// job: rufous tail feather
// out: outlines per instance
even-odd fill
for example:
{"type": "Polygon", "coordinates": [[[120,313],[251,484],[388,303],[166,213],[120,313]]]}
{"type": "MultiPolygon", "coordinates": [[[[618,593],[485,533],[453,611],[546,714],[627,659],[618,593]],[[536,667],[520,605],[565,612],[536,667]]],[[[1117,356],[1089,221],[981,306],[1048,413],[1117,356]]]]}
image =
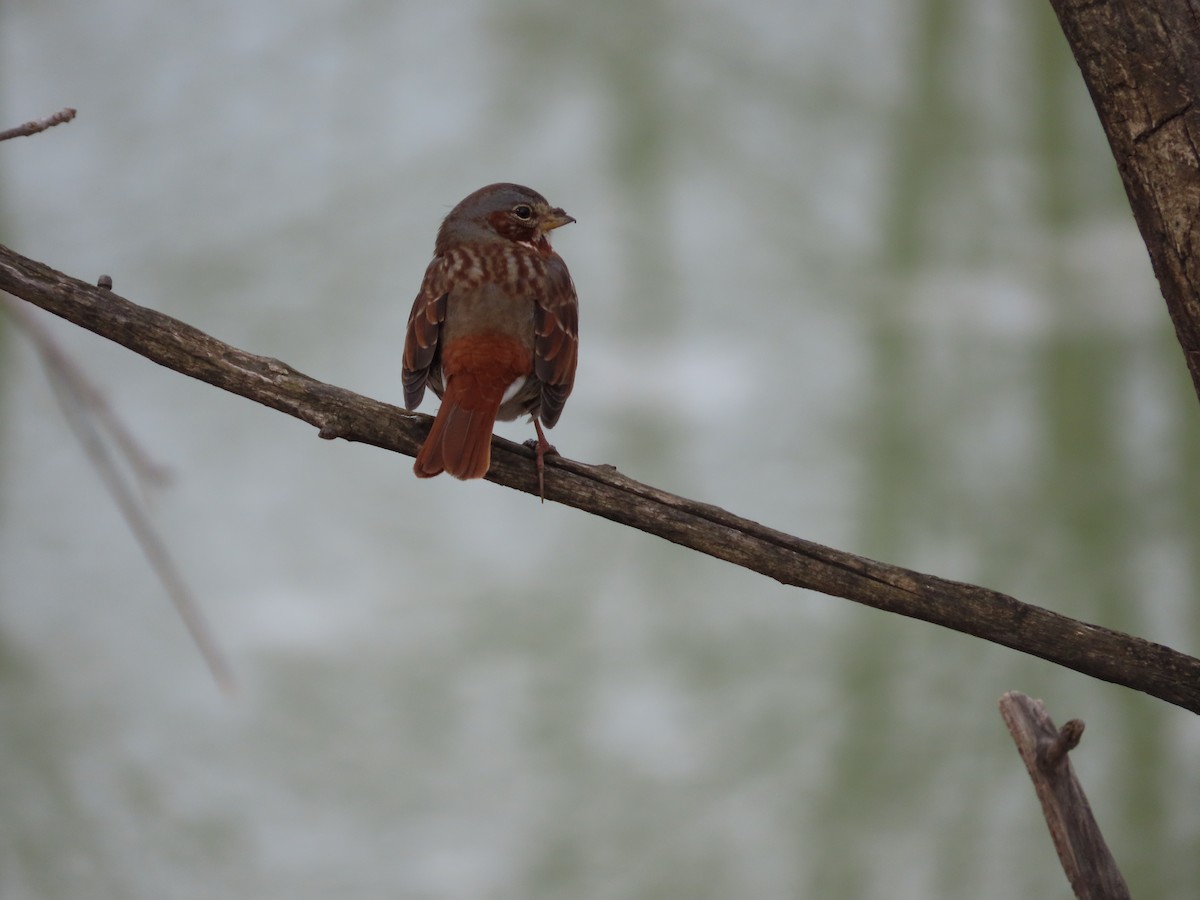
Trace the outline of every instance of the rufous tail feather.
{"type": "Polygon", "coordinates": [[[459,479],[482,478],[489,469],[492,433],[503,394],[503,387],[483,390],[480,380],[469,375],[459,374],[450,378],[432,428],[415,461],[414,472],[419,477],[432,477],[444,471],[459,479]]]}
{"type": "Polygon", "coordinates": [[[469,410],[456,405],[451,406],[444,399],[430,432],[415,461],[414,472],[419,477],[432,477],[444,471],[459,479],[483,478],[490,466],[490,447],[496,411],[489,413],[485,410],[469,410]]]}
{"type": "Polygon", "coordinates": [[[506,390],[532,372],[532,358],[530,352],[511,336],[493,333],[484,333],[459,338],[442,350],[442,362],[446,381],[441,405],[429,434],[416,459],[414,470],[418,477],[432,477],[444,471],[459,479],[482,478],[489,469],[492,432],[506,390]]]}

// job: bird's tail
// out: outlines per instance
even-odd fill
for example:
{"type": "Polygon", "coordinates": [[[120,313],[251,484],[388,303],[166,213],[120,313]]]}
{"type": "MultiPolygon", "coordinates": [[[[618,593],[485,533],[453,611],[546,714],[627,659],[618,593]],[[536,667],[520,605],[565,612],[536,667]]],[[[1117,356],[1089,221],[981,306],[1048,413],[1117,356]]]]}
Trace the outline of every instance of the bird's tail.
{"type": "Polygon", "coordinates": [[[459,479],[482,478],[489,469],[492,432],[505,392],[532,370],[531,354],[513,339],[494,335],[480,335],[459,339],[443,350],[443,369],[446,379],[442,402],[430,432],[416,459],[414,470],[417,477],[432,477],[444,471],[459,479]]]}
{"type": "Polygon", "coordinates": [[[459,479],[482,478],[489,469],[492,432],[500,405],[502,390],[493,397],[456,390],[455,386],[471,378],[467,376],[459,376],[448,381],[441,405],[428,436],[416,458],[413,470],[418,477],[433,477],[444,471],[459,479]]]}

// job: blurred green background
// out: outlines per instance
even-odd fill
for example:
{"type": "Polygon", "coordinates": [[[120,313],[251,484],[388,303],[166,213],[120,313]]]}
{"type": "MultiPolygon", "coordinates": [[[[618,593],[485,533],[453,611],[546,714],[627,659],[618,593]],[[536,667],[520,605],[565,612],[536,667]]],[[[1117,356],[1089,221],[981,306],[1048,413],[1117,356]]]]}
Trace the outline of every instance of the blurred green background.
{"type": "MultiPolygon", "coordinates": [[[[160,4],[142,0],[12,0],[0,9],[0,127],[77,106],[75,123],[0,146],[0,241],[82,279],[112,274],[117,292],[322,379],[399,404],[401,333],[442,216],[466,193],[497,179],[528,183],[579,219],[555,237],[582,297],[582,351],[576,391],[551,437],[563,452],[819,542],[1002,591],[1073,616],[1200,653],[1200,411],[1096,116],[1048,4],[967,2],[512,2],[160,4]]],[[[148,502],[238,673],[238,695],[222,698],[64,419],[27,340],[5,326],[0,347],[0,897],[24,898],[788,898],[1070,897],[1026,774],[995,709],[1002,692],[1021,689],[1088,726],[1074,765],[1136,898],[1192,897],[1200,875],[1200,725],[1190,713],[970,638],[773,583],[638,533],[484,483],[417,482],[406,458],[318,438],[310,427],[164,370],[78,329],[42,316],[174,481],[148,502]]]]}

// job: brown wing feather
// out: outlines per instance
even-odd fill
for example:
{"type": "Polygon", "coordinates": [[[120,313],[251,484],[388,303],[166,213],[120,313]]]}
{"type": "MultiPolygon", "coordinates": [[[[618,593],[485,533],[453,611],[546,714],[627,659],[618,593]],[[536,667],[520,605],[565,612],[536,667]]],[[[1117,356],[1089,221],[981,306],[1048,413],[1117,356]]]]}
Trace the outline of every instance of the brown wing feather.
{"type": "Polygon", "coordinates": [[[446,312],[447,297],[445,257],[437,257],[428,266],[420,289],[414,301],[408,322],[404,346],[402,375],[406,409],[415,409],[421,402],[432,368],[438,360],[438,344],[446,312]]]}
{"type": "Polygon", "coordinates": [[[534,374],[541,383],[539,419],[548,427],[552,427],[557,421],[573,386],[577,360],[578,300],[565,263],[554,253],[546,262],[546,294],[538,299],[535,310],[534,374]]]}

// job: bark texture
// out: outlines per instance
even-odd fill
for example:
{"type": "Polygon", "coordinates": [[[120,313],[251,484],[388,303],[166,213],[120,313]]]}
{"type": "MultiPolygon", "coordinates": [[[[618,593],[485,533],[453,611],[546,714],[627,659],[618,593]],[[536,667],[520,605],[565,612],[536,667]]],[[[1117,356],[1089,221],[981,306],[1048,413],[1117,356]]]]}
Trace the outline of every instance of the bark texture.
{"type": "Polygon", "coordinates": [[[1082,900],[1129,900],[1130,892],[1097,824],[1086,796],[1076,776],[1068,755],[1078,744],[1084,729],[1083,723],[1076,719],[1067,722],[1060,731],[1055,726],[1043,702],[1016,692],[1009,692],[1000,699],[1000,711],[1032,780],[1061,863],[1076,896],[1082,900]]]}
{"type": "Polygon", "coordinates": [[[1200,111],[1195,102],[1200,93],[1200,11],[1191,0],[1108,0],[1051,0],[1092,98],[1115,159],[1137,224],[1147,247],[1198,397],[1200,392],[1200,153],[1197,148],[1200,131],[1200,111]]]}

